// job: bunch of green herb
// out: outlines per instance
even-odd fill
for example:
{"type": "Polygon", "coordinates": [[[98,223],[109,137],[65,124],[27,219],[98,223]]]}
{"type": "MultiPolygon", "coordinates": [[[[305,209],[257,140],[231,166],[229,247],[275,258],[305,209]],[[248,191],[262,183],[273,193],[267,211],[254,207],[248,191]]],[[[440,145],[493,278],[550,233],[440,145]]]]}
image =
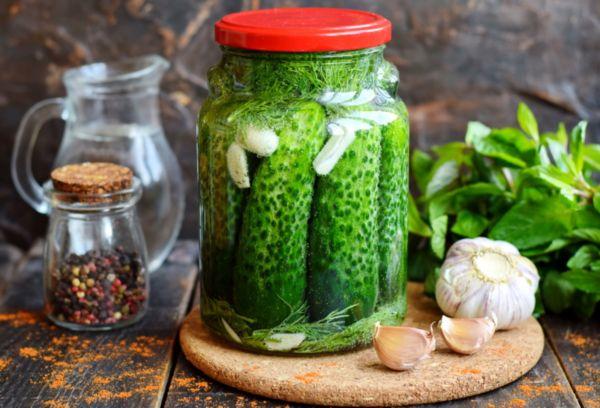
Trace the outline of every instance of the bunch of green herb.
{"type": "Polygon", "coordinates": [[[542,278],[537,298],[536,313],[541,315],[545,309],[557,313],[565,311],[583,317],[591,316],[600,298],[600,186],[594,181],[594,174],[600,170],[600,144],[585,144],[586,122],[580,122],[568,133],[562,122],[554,132],[540,133],[536,119],[528,107],[521,103],[518,108],[517,119],[520,128],[490,128],[479,122],[469,122],[464,142],[454,142],[432,148],[432,154],[415,149],[411,158],[413,180],[421,195],[410,200],[409,217],[410,242],[409,275],[412,280],[425,280],[426,291],[433,296],[440,265],[450,244],[460,239],[481,236],[510,242],[535,263],[542,278]]]}

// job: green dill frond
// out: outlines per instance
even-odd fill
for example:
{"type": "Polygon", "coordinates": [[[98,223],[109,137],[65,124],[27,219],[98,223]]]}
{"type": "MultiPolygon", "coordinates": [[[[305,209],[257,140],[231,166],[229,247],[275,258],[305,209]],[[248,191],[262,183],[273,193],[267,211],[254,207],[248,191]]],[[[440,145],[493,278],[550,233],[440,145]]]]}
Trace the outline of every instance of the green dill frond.
{"type": "Polygon", "coordinates": [[[225,54],[220,66],[223,70],[218,78],[214,75],[210,82],[224,85],[216,88],[225,88],[232,85],[235,92],[258,94],[266,94],[271,100],[299,98],[313,99],[325,90],[354,91],[374,87],[377,80],[377,72],[383,60],[383,46],[356,51],[327,53],[269,53],[224,49],[225,54]]]}

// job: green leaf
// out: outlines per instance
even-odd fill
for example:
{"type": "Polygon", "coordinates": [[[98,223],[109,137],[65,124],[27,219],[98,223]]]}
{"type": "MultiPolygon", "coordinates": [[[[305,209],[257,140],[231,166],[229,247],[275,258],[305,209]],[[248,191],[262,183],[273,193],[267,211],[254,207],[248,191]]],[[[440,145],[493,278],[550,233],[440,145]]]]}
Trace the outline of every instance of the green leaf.
{"type": "Polygon", "coordinates": [[[542,285],[542,297],[545,307],[553,313],[559,313],[571,307],[575,296],[576,291],[575,287],[560,274],[556,272],[549,272],[544,278],[542,285]]]}
{"type": "Polygon", "coordinates": [[[560,250],[573,243],[573,240],[564,238],[558,238],[551,241],[550,244],[546,244],[532,248],[522,250],[521,253],[523,256],[530,257],[537,256],[554,252],[560,250]]]}
{"type": "Polygon", "coordinates": [[[596,228],[600,229],[600,213],[594,208],[590,205],[587,205],[577,210],[574,214],[574,229],[587,228],[596,228]]]}
{"type": "Polygon", "coordinates": [[[569,237],[589,241],[600,245],[600,229],[596,228],[579,228],[571,231],[568,235],[569,237]]]}
{"type": "Polygon", "coordinates": [[[509,187],[501,168],[496,165],[493,159],[487,158],[475,152],[472,159],[473,165],[475,168],[479,177],[477,178],[482,182],[488,182],[493,184],[500,188],[500,189],[505,190],[509,187]]]}
{"type": "Polygon", "coordinates": [[[537,143],[539,140],[539,134],[538,125],[534,115],[530,109],[527,105],[521,102],[518,106],[517,113],[517,119],[520,126],[526,134],[530,135],[537,143]]]}
{"type": "Polygon", "coordinates": [[[595,309],[597,305],[600,300],[600,294],[594,293],[578,293],[575,297],[573,301],[573,309],[578,317],[582,319],[586,319],[591,318],[594,313],[595,309]]]}
{"type": "MultiPolygon", "coordinates": [[[[413,237],[409,242],[410,248],[408,260],[408,276],[411,281],[424,281],[428,273],[434,270],[439,264],[439,262],[431,251],[429,245],[427,245],[422,249],[418,249],[416,244],[414,244],[418,238],[413,237]]],[[[419,239],[419,246],[423,240],[419,239]]]]}
{"type": "Polygon", "coordinates": [[[563,236],[572,229],[572,208],[568,206],[558,197],[554,197],[540,202],[518,202],[498,221],[489,234],[491,239],[509,241],[520,249],[532,248],[552,241],[563,236]]]}
{"type": "Polygon", "coordinates": [[[433,232],[431,239],[431,248],[433,252],[439,259],[443,259],[445,254],[446,233],[447,233],[448,215],[443,215],[431,220],[431,224],[433,232]]]}
{"type": "Polygon", "coordinates": [[[592,271],[593,272],[600,272],[600,260],[595,260],[589,264],[588,269],[592,271]]]}
{"type": "Polygon", "coordinates": [[[416,149],[412,153],[410,166],[412,173],[418,188],[422,192],[424,192],[428,182],[431,169],[432,169],[434,162],[430,155],[420,150],[416,149]]]}
{"type": "Polygon", "coordinates": [[[483,133],[477,133],[473,132],[470,143],[479,154],[496,159],[502,164],[509,167],[523,168],[534,163],[539,159],[537,149],[535,142],[525,136],[520,130],[512,128],[505,128],[501,129],[493,129],[486,135],[482,137],[483,133]]]}
{"type": "Polygon", "coordinates": [[[436,197],[430,201],[428,208],[429,218],[432,219],[440,216],[444,214],[456,214],[459,210],[464,209],[468,206],[474,203],[479,204],[494,197],[502,196],[506,196],[506,192],[494,184],[488,183],[474,183],[443,194],[436,197]]]}
{"type": "Polygon", "coordinates": [[[537,318],[541,317],[545,312],[544,304],[542,299],[541,288],[538,287],[535,294],[535,307],[533,313],[533,317],[537,318]]]}
{"type": "Polygon", "coordinates": [[[584,292],[589,293],[596,293],[600,294],[600,273],[596,272],[591,272],[580,269],[574,269],[576,270],[571,270],[561,275],[563,279],[567,280],[572,286],[584,292]]]}
{"type": "Polygon", "coordinates": [[[592,262],[600,258],[600,250],[594,245],[589,244],[581,246],[573,256],[568,260],[567,265],[568,269],[584,269],[588,267],[592,262]]]}
{"type": "Polygon", "coordinates": [[[458,162],[462,162],[461,158],[464,156],[465,152],[468,147],[465,143],[461,142],[451,142],[446,144],[432,147],[431,149],[439,158],[444,159],[452,159],[458,162]]]}
{"type": "Polygon", "coordinates": [[[465,141],[467,145],[474,146],[475,142],[488,136],[491,131],[491,129],[485,125],[479,122],[473,121],[468,123],[467,129],[465,137],[465,141]]]}
{"type": "Polygon", "coordinates": [[[570,136],[570,140],[569,147],[577,172],[579,173],[583,170],[584,156],[583,148],[585,141],[585,131],[586,133],[587,122],[581,120],[572,130],[570,136]]]}
{"type": "Polygon", "coordinates": [[[595,171],[600,171],[600,144],[585,144],[582,149],[585,164],[595,171]]]}
{"type": "Polygon", "coordinates": [[[463,210],[458,213],[457,218],[451,230],[454,233],[465,237],[472,238],[480,236],[490,223],[484,216],[467,210],[463,210]]]}
{"type": "Polygon", "coordinates": [[[549,165],[544,166],[538,165],[522,170],[519,177],[518,183],[518,190],[521,191],[525,186],[530,185],[536,186],[541,184],[553,188],[557,189],[572,196],[575,189],[573,185],[577,182],[576,181],[573,175],[564,172],[555,166],[549,165]]]}
{"type": "Polygon", "coordinates": [[[551,156],[553,161],[562,171],[570,173],[574,175],[578,174],[576,167],[571,157],[568,153],[565,146],[561,142],[551,139],[546,139],[545,144],[551,156]]]}
{"type": "Polygon", "coordinates": [[[595,210],[599,213],[600,213],[600,193],[595,193],[593,199],[593,206],[595,210]]]}
{"type": "Polygon", "coordinates": [[[425,191],[426,197],[431,197],[437,193],[446,189],[459,179],[459,164],[454,160],[449,160],[447,161],[436,163],[432,171],[431,177],[426,186],[425,191]]]}
{"type": "Polygon", "coordinates": [[[566,128],[563,122],[560,122],[554,135],[555,135],[554,139],[559,142],[563,144],[562,145],[566,147],[566,146],[568,142],[568,135],[566,129],[566,128]]]}
{"type": "Polygon", "coordinates": [[[432,233],[430,228],[422,219],[420,215],[417,207],[411,194],[409,194],[408,209],[408,224],[409,232],[418,235],[425,237],[430,237],[432,233]]]}

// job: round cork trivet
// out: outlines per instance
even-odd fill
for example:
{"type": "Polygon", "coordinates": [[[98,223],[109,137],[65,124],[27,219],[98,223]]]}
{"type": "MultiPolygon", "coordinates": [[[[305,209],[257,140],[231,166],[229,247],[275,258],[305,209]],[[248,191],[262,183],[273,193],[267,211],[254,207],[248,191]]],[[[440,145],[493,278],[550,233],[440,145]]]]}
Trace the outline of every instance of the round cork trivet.
{"type": "MultiPolygon", "coordinates": [[[[185,355],[190,362],[209,376],[223,383],[247,392],[271,398],[301,403],[343,406],[391,406],[439,402],[476,395],[498,388],[515,380],[532,368],[542,355],[544,344],[543,332],[537,321],[531,318],[515,329],[497,332],[481,352],[469,356],[459,355],[450,351],[436,329],[437,349],[429,359],[423,361],[412,371],[397,372],[386,369],[379,362],[375,352],[372,348],[350,353],[315,356],[273,356],[249,353],[227,344],[209,333],[199,318],[199,312],[196,308],[187,317],[180,331],[180,342],[185,355]]],[[[423,285],[410,283],[408,287],[409,310],[404,325],[428,329],[431,322],[440,318],[441,313],[433,301],[422,294],[423,285]]]]}
{"type": "Polygon", "coordinates": [[[111,193],[130,188],[132,184],[133,174],[129,168],[112,163],[100,162],[86,162],[84,163],[67,165],[54,169],[51,173],[51,179],[55,189],[62,192],[75,193],[85,195],[94,195],[111,193]]]}

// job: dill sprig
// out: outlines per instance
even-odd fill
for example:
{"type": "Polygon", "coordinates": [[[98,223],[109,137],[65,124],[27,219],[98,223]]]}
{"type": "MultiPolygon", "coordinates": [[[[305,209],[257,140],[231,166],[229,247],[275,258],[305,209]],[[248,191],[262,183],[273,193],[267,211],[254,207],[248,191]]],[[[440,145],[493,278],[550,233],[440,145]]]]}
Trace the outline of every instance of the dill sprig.
{"type": "Polygon", "coordinates": [[[378,70],[383,60],[383,47],[345,52],[325,53],[270,53],[225,49],[224,57],[220,65],[221,70],[220,77],[211,76],[211,82],[224,84],[216,88],[223,89],[229,88],[235,93],[253,94],[255,100],[261,94],[266,94],[270,100],[289,100],[294,98],[313,99],[325,90],[348,91],[357,91],[375,86],[378,70]]]}

